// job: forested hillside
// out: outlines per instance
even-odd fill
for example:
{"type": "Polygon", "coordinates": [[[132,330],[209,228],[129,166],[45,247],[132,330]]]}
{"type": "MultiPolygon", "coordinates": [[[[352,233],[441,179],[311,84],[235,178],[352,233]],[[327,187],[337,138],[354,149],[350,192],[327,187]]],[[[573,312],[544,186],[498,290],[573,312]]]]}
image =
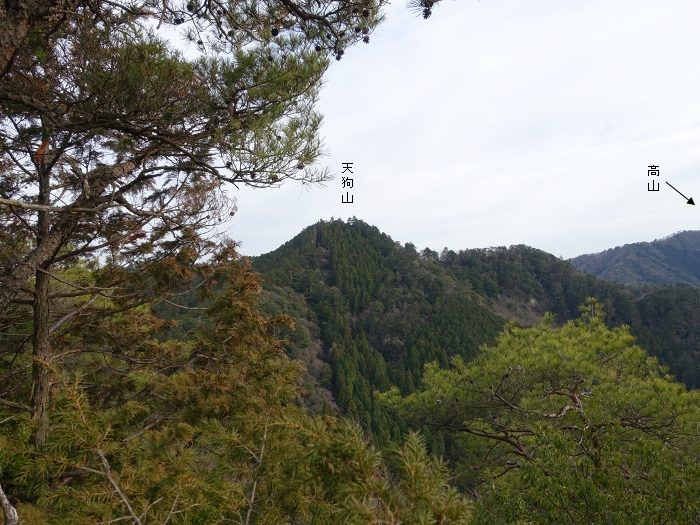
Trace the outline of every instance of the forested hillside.
{"type": "Polygon", "coordinates": [[[598,303],[588,300],[580,318],[553,330],[548,319],[529,329],[510,328],[501,334],[496,344],[486,348],[472,361],[457,359],[448,370],[432,365],[426,368],[422,387],[405,397],[396,388],[380,396],[381,403],[390,408],[395,416],[445,443],[445,454],[453,467],[455,483],[476,498],[474,523],[691,524],[700,520],[700,455],[698,391],[689,392],[659,373],[658,363],[637,346],[626,329],[606,329],[598,303]]]}
{"type": "Polygon", "coordinates": [[[476,290],[492,300],[495,309],[510,319],[527,324],[532,323],[545,312],[552,312],[559,322],[577,317],[577,308],[589,297],[594,297],[604,305],[607,323],[610,327],[626,324],[650,354],[656,356],[669,367],[674,375],[691,387],[700,387],[700,290],[687,285],[628,287],[604,281],[578,271],[567,262],[539,250],[524,246],[516,246],[508,249],[502,248],[463,251],[458,254],[449,251],[443,252],[442,262],[457,276],[467,280],[476,290]]]}
{"type": "Polygon", "coordinates": [[[402,246],[361,220],[319,222],[273,252],[254,259],[254,265],[263,275],[268,311],[276,312],[275,304],[298,319],[299,333],[289,334],[288,349],[292,356],[300,357],[317,381],[311,383],[313,391],[319,384],[332,395],[316,394],[316,403],[333,398],[342,409],[372,428],[379,437],[397,431],[395,422],[388,420],[372,399],[371,390],[397,386],[404,393],[418,387],[424,364],[435,361],[444,366],[451,356],[474,357],[482,344],[491,342],[507,320],[526,325],[536,323],[548,311],[561,323],[578,317],[578,307],[589,297],[594,297],[604,306],[608,326],[628,325],[644,347],[668,366],[677,377],[693,388],[700,384],[700,291],[688,287],[629,289],[579,272],[568,263],[537,249],[521,246],[459,251],[443,250],[442,255],[427,249],[419,253],[412,244],[402,246]]]}
{"type": "Polygon", "coordinates": [[[700,494],[700,424],[697,391],[689,392],[666,373],[663,366],[635,343],[635,336],[689,384],[697,381],[698,291],[687,287],[628,289],[581,273],[565,261],[526,246],[438,253],[396,243],[376,228],[354,220],[322,222],[308,228],[278,250],[255,259],[254,264],[263,275],[267,309],[278,307],[297,317],[304,336],[288,334],[287,350],[298,356],[311,349],[303,358],[340,410],[358,420],[379,443],[394,440],[400,431],[419,430],[432,451],[447,459],[455,485],[474,499],[473,523],[695,523],[700,517],[697,501],[700,494]],[[534,324],[522,330],[506,323],[534,324]]]}
{"type": "Polygon", "coordinates": [[[414,248],[399,246],[375,227],[353,220],[346,224],[341,221],[321,223],[307,229],[277,250],[254,260],[254,267],[262,273],[268,302],[296,306],[285,311],[297,317],[303,336],[295,335],[288,344],[291,354],[297,356],[311,348],[315,355],[306,357],[305,362],[320,362],[316,376],[321,385],[330,391],[342,409],[369,427],[377,438],[383,441],[399,433],[399,425],[376,406],[372,392],[396,385],[405,393],[419,386],[424,364],[436,361],[446,366],[451,356],[474,357],[481,343],[493,341],[505,321],[487,309],[480,298],[447,272],[438,262],[421,260],[414,248]],[[304,311],[312,315],[307,318],[300,316],[304,311]]]}
{"type": "MultiPolygon", "coordinates": [[[[366,225],[335,222],[315,225],[284,248],[294,252],[301,246],[344,245],[343,235],[361,245],[387,249],[415,280],[398,293],[388,272],[385,280],[347,281],[376,283],[382,299],[398,306],[389,329],[383,329],[383,310],[373,322],[359,301],[356,307],[322,281],[326,267],[311,282],[280,261],[271,261],[270,271],[301,286],[299,293],[277,284],[264,292],[259,277],[230,247],[217,254],[211,265],[188,265],[175,255],[154,271],[123,274],[126,286],[163,285],[188,290],[180,305],[156,300],[125,311],[118,298],[101,300],[55,334],[54,384],[45,443],[38,449],[31,438],[38,426],[23,407],[32,384],[31,361],[15,343],[15,355],[3,354],[0,453],[2,485],[25,523],[98,523],[115,520],[131,523],[374,523],[378,524],[559,522],[564,515],[573,523],[695,523],[699,517],[700,412],[698,394],[671,380],[625,329],[609,330],[603,322],[602,306],[589,299],[576,320],[558,328],[549,318],[528,329],[505,327],[498,336],[489,335],[500,321],[479,304],[478,297],[433,260],[427,261],[366,225]],[[314,352],[339,403],[356,421],[308,411],[299,363],[285,355],[284,346],[308,362],[307,352],[314,352]],[[405,343],[409,336],[424,343],[435,358],[414,377],[405,343]],[[417,316],[442,312],[457,304],[442,297],[461,293],[472,302],[432,329],[417,316]],[[317,317],[303,294],[318,289],[319,305],[328,299],[328,318],[317,317]],[[325,337],[334,345],[329,363],[321,363],[325,337]],[[456,325],[471,317],[471,338],[456,325]],[[261,312],[260,301],[265,309],[275,308],[288,313],[274,316],[261,312]],[[441,354],[453,343],[458,350],[449,358],[441,354]],[[476,336],[491,342],[474,351],[476,336]],[[370,347],[384,333],[382,351],[370,347]]],[[[102,270],[81,268],[82,282],[99,281],[102,270]]],[[[380,271],[379,259],[357,259],[380,271]]],[[[12,327],[20,331],[26,322],[18,315],[12,327]]],[[[77,274],[74,267],[57,276],[77,274]]]]}
{"type": "Polygon", "coordinates": [[[700,231],[684,231],[660,240],[630,244],[606,250],[599,253],[582,255],[569,260],[576,268],[608,281],[624,284],[670,284],[679,283],[700,287],[700,231]]]}

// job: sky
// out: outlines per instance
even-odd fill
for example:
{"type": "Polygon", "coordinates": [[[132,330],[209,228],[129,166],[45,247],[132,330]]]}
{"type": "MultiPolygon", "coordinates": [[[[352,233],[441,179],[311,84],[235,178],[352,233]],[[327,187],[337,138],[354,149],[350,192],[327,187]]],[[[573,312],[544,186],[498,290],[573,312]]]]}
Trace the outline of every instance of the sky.
{"type": "Polygon", "coordinates": [[[691,206],[665,182],[700,202],[700,30],[700,3],[695,0],[480,0],[443,0],[427,21],[415,15],[402,0],[389,5],[385,22],[372,35],[370,45],[355,45],[329,67],[318,108],[324,116],[322,132],[327,153],[320,161],[338,176],[324,187],[303,188],[293,182],[278,189],[242,189],[233,193],[239,211],[227,225],[226,234],[241,243],[240,252],[252,256],[271,251],[320,219],[358,217],[399,241],[436,250],[526,244],[566,258],[629,243],[665,237],[677,231],[700,229],[700,206],[691,206]],[[341,173],[344,162],[353,162],[353,189],[342,188],[341,173]],[[660,177],[648,177],[648,165],[659,165],[660,177]],[[352,205],[340,202],[346,191],[354,197],[352,205]],[[652,179],[660,185],[660,192],[647,191],[652,179]]]}

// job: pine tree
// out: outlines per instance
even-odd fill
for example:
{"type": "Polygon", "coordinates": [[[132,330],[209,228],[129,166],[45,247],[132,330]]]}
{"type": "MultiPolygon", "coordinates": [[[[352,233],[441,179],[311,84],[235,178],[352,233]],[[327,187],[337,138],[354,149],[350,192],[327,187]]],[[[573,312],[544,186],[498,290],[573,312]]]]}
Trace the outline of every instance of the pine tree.
{"type": "Polygon", "coordinates": [[[700,452],[698,394],[673,381],[655,359],[648,357],[625,328],[610,330],[605,326],[598,302],[588,301],[580,319],[552,329],[550,319],[530,329],[510,328],[500,336],[497,344],[485,350],[471,362],[456,357],[448,370],[431,365],[427,366],[421,389],[402,398],[396,389],[382,396],[383,402],[395,409],[397,414],[416,427],[428,429],[452,447],[448,453],[461,486],[482,494],[478,504],[477,523],[520,521],[594,523],[653,523],[657,522],[694,523],[700,515],[698,495],[700,472],[696,459],[700,452]]]}

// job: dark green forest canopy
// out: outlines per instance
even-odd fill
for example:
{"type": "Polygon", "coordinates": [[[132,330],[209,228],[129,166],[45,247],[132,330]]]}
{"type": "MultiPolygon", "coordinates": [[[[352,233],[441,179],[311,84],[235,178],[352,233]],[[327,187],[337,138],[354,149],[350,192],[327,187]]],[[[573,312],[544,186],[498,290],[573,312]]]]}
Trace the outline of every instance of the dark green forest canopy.
{"type": "Polygon", "coordinates": [[[686,285],[662,286],[649,285],[629,287],[604,281],[578,271],[569,264],[545,252],[525,246],[463,251],[458,253],[443,251],[442,263],[458,277],[467,280],[476,291],[493,300],[493,304],[505,308],[505,315],[510,319],[530,324],[547,311],[553,313],[559,323],[576,317],[578,306],[589,297],[594,297],[604,305],[607,326],[628,325],[643,347],[669,367],[676,377],[694,389],[700,385],[700,290],[686,285]]]}
{"type": "Polygon", "coordinates": [[[474,357],[483,343],[490,343],[507,320],[527,325],[536,322],[548,311],[561,323],[578,317],[578,307],[589,297],[594,297],[604,306],[608,327],[628,325],[643,346],[667,365],[676,376],[692,388],[700,385],[700,291],[687,287],[653,287],[634,289],[602,281],[574,269],[570,264],[540,250],[524,246],[505,247],[454,252],[446,249],[440,255],[427,249],[419,254],[412,245],[401,246],[376,228],[359,220],[318,222],[276,250],[254,259],[253,264],[262,274],[266,292],[264,306],[277,313],[274,304],[287,304],[287,312],[298,319],[299,333],[289,336],[288,350],[306,363],[323,388],[330,390],[339,406],[384,435],[383,424],[386,419],[371,401],[371,389],[384,390],[389,383],[406,392],[418,387],[424,364],[435,361],[444,366],[451,356],[474,357]]]}
{"type": "Polygon", "coordinates": [[[698,391],[689,391],[669,378],[656,361],[634,343],[634,339],[625,328],[610,330],[604,325],[599,305],[590,299],[580,318],[555,329],[550,326],[551,318],[529,329],[508,328],[472,362],[456,357],[448,369],[430,365],[426,368],[422,387],[403,397],[396,388],[381,395],[381,402],[395,411],[396,416],[444,441],[458,484],[473,494],[479,494],[475,523],[664,523],[693,524],[700,518],[700,400],[698,391]]]}
{"type": "MultiPolygon", "coordinates": [[[[494,340],[504,321],[488,310],[478,296],[469,290],[468,286],[456,280],[437,263],[420,260],[415,250],[398,245],[376,228],[359,221],[332,221],[309,228],[274,252],[254,259],[254,265],[263,275],[264,286],[275,302],[295,303],[300,306],[289,314],[311,313],[310,323],[297,322],[309,332],[302,341],[315,340],[315,355],[306,357],[325,364],[318,369],[318,379],[322,386],[331,391],[336,402],[345,411],[363,423],[381,441],[398,434],[399,426],[375,404],[373,392],[396,384],[406,393],[419,386],[424,364],[435,361],[446,366],[451,356],[474,357],[481,343],[494,340]]],[[[287,345],[294,356],[303,350],[292,337],[287,345]]]]}

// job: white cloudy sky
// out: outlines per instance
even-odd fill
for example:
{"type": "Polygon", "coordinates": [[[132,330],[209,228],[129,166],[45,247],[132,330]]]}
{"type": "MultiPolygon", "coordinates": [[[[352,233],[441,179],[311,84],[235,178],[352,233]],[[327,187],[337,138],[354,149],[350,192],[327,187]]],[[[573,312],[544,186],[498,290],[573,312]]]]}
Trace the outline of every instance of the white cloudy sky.
{"type": "Polygon", "coordinates": [[[684,229],[700,229],[700,206],[689,206],[663,182],[668,181],[687,195],[700,200],[700,36],[700,3],[695,0],[444,0],[427,22],[415,16],[401,0],[389,6],[386,22],[373,34],[371,44],[356,46],[330,68],[319,109],[325,116],[323,131],[328,155],[322,161],[339,174],[344,161],[354,162],[354,204],[341,204],[341,178],[308,191],[292,184],[276,190],[241,190],[235,194],[239,210],[226,233],[242,243],[241,252],[250,256],[272,250],[318,219],[359,217],[400,241],[440,250],[526,243],[565,258],[630,242],[659,238],[684,229]],[[647,164],[661,165],[661,192],[647,192],[647,164]]]}

